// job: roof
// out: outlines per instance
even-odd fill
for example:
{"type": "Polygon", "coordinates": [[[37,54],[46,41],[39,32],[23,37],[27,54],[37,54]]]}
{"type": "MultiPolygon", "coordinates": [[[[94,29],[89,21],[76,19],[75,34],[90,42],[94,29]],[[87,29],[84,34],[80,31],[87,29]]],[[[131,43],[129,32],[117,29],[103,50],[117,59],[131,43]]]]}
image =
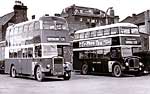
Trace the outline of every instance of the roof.
{"type": "Polygon", "coordinates": [[[14,16],[14,12],[10,12],[12,13],[9,13],[1,17],[0,18],[0,25],[4,25],[14,16]]]}
{"type": "Polygon", "coordinates": [[[129,23],[114,23],[116,24],[112,24],[103,26],[99,26],[92,28],[85,29],[79,30],[74,33],[78,34],[76,33],[81,33],[88,32],[96,30],[109,28],[116,27],[122,27],[120,26],[127,27],[138,27],[136,25],[129,23]]]}
{"type": "Polygon", "coordinates": [[[139,24],[145,23],[145,15],[144,12],[138,14],[137,15],[135,14],[134,13],[132,17],[130,16],[126,17],[125,19],[120,22],[124,22],[131,23],[138,25],[139,24]]]}
{"type": "Polygon", "coordinates": [[[105,12],[101,10],[96,8],[86,7],[80,6],[76,6],[75,4],[71,6],[64,9],[63,10],[61,14],[62,17],[62,15],[69,16],[65,14],[67,14],[69,9],[73,9],[72,10],[73,15],[82,16],[91,16],[98,17],[106,15],[105,14],[105,12]],[[80,11],[81,10],[83,11],[80,11]]]}

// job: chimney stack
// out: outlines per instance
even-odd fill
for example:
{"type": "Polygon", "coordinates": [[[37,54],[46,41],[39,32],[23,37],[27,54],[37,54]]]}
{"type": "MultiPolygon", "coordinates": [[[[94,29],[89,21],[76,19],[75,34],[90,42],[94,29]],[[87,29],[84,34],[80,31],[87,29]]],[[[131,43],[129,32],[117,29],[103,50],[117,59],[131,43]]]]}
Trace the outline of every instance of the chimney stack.
{"type": "Polygon", "coordinates": [[[35,15],[32,15],[32,19],[35,19],[35,15]]]}
{"type": "Polygon", "coordinates": [[[20,1],[15,1],[15,3],[14,7],[13,7],[16,20],[16,24],[17,23],[23,22],[28,20],[27,15],[27,6],[23,6],[25,5],[20,1]]]}

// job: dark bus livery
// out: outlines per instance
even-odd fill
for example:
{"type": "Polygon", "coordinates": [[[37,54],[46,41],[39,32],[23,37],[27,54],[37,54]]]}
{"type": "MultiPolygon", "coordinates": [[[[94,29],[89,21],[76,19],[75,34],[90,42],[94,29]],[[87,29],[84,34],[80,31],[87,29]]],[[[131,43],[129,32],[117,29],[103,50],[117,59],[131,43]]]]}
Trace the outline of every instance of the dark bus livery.
{"type": "Polygon", "coordinates": [[[120,77],[123,73],[132,73],[136,75],[142,73],[143,71],[144,64],[141,62],[141,58],[137,56],[134,56],[133,53],[137,52],[141,49],[141,45],[140,36],[138,31],[138,27],[136,25],[128,23],[115,23],[117,24],[105,25],[107,26],[102,26],[86,29],[80,30],[75,32],[75,34],[73,42],[73,66],[74,70],[80,70],[81,72],[81,74],[87,74],[91,72],[96,73],[112,73],[112,75],[116,77],[120,77]]]}
{"type": "Polygon", "coordinates": [[[68,25],[65,19],[60,17],[50,16],[43,16],[36,20],[29,21],[13,25],[7,28],[6,37],[5,58],[5,73],[9,73],[11,77],[15,77],[18,75],[29,75],[35,77],[38,81],[42,81],[45,77],[51,76],[55,76],[64,78],[65,80],[69,80],[71,76],[71,71],[70,56],[69,51],[70,47],[69,38],[69,32],[68,25]]]}

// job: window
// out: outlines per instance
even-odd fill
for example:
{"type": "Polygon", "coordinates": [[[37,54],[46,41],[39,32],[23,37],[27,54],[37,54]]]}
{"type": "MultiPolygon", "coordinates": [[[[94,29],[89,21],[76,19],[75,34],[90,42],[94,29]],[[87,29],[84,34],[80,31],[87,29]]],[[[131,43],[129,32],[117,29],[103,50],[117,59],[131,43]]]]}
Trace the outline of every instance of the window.
{"type": "Polygon", "coordinates": [[[120,32],[122,34],[130,34],[130,28],[128,27],[121,27],[120,32]]]}
{"type": "Polygon", "coordinates": [[[80,18],[81,23],[83,20],[83,18],[80,18]]]}
{"type": "Polygon", "coordinates": [[[80,39],[83,39],[84,37],[84,33],[80,33],[80,39]]]}
{"type": "Polygon", "coordinates": [[[56,28],[54,29],[59,30],[67,30],[68,28],[67,24],[65,23],[58,23],[58,22],[54,25],[56,25],[56,28]]]}
{"type": "MultiPolygon", "coordinates": [[[[44,21],[43,22],[43,29],[56,29],[55,26],[56,22],[44,21]]],[[[59,24],[58,23],[57,28],[61,28],[59,24]]]]}
{"type": "MultiPolygon", "coordinates": [[[[53,57],[59,55],[57,54],[57,45],[43,45],[42,47],[44,48],[42,48],[43,49],[43,56],[53,57]]],[[[61,53],[61,52],[60,52],[61,53]]],[[[61,55],[62,55],[62,54],[61,55]]]]}
{"type": "Polygon", "coordinates": [[[90,36],[90,32],[85,32],[84,35],[85,33],[85,38],[89,38],[90,36]]]}
{"type": "Polygon", "coordinates": [[[103,30],[97,30],[97,36],[103,36],[103,30]]]}
{"type": "Polygon", "coordinates": [[[79,59],[84,59],[84,52],[79,52],[79,59]]]}
{"type": "Polygon", "coordinates": [[[27,58],[27,48],[24,48],[22,52],[23,58],[27,58]]]}
{"type": "Polygon", "coordinates": [[[58,56],[63,56],[63,46],[57,46],[58,54],[58,56]]]}
{"type": "Polygon", "coordinates": [[[39,30],[40,28],[40,22],[36,21],[34,24],[34,28],[35,30],[39,30]]]}
{"type": "Polygon", "coordinates": [[[18,49],[18,58],[22,58],[22,49],[18,49]]]}
{"type": "Polygon", "coordinates": [[[134,34],[139,34],[138,29],[139,28],[131,28],[131,33],[134,34]]]}
{"type": "Polygon", "coordinates": [[[24,32],[28,32],[29,26],[27,23],[25,26],[24,24],[24,32]]]}
{"type": "Polygon", "coordinates": [[[37,46],[35,46],[35,57],[41,57],[42,55],[42,50],[41,52],[42,48],[41,50],[41,45],[37,46]]]}
{"type": "Polygon", "coordinates": [[[13,58],[14,57],[13,54],[13,50],[11,48],[9,51],[9,58],[13,58]]]}
{"type": "Polygon", "coordinates": [[[106,29],[104,29],[104,35],[110,35],[110,28],[106,29]]]}
{"type": "Polygon", "coordinates": [[[126,48],[122,48],[122,52],[120,53],[122,53],[122,57],[132,56],[132,50],[129,46],[129,49],[127,46],[126,48]]]}
{"type": "Polygon", "coordinates": [[[34,23],[30,23],[32,24],[29,24],[29,31],[33,31],[34,29],[34,23]]]}
{"type": "Polygon", "coordinates": [[[132,49],[133,53],[139,52],[140,50],[141,49],[137,47],[133,47],[132,49]]]}
{"type": "Polygon", "coordinates": [[[104,49],[104,55],[109,55],[110,51],[110,49],[104,49]]]}
{"type": "Polygon", "coordinates": [[[28,53],[27,53],[29,58],[33,57],[33,48],[28,48],[28,53]]]}
{"type": "Polygon", "coordinates": [[[79,39],[79,34],[75,34],[75,39],[79,39]]]}
{"type": "Polygon", "coordinates": [[[19,31],[17,32],[22,33],[23,31],[23,26],[20,26],[19,29],[19,31]]]}
{"type": "Polygon", "coordinates": [[[91,31],[90,33],[90,37],[95,37],[96,35],[96,31],[91,31]]]}
{"type": "Polygon", "coordinates": [[[103,57],[103,49],[99,49],[98,51],[97,49],[97,58],[99,58],[103,57]]]}
{"type": "Polygon", "coordinates": [[[116,27],[112,28],[111,29],[111,34],[113,35],[114,34],[118,34],[119,29],[116,27]]]}

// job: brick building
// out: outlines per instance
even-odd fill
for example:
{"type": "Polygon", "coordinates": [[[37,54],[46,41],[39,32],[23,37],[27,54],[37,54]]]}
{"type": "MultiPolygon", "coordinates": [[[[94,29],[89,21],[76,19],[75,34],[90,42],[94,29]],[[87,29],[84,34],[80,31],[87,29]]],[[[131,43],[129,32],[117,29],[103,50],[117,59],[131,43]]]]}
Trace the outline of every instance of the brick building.
{"type": "Polygon", "coordinates": [[[115,16],[114,11],[112,7],[111,8],[107,8],[109,9],[105,12],[96,8],[83,7],[81,6],[72,5],[72,6],[65,8],[60,15],[62,17],[66,18],[67,22],[68,22],[69,26],[71,32],[75,32],[77,30],[93,27],[98,26],[109,24],[111,24],[117,22],[118,22],[119,18],[119,16],[115,16]],[[109,15],[108,13],[109,11],[109,15]]]}
{"type": "Polygon", "coordinates": [[[13,24],[15,24],[26,21],[28,20],[27,15],[27,6],[23,6],[25,5],[20,1],[15,1],[15,3],[14,8],[13,6],[14,11],[5,15],[1,17],[0,18],[0,41],[1,41],[5,40],[5,36],[7,27],[13,24]]]}
{"type": "Polygon", "coordinates": [[[126,22],[135,24],[139,27],[139,31],[141,36],[142,46],[142,50],[149,50],[150,48],[149,44],[150,44],[149,38],[150,40],[149,35],[150,37],[150,10],[148,10],[143,12],[142,12],[138,14],[132,14],[132,16],[129,16],[122,20],[121,22],[126,22]]]}

